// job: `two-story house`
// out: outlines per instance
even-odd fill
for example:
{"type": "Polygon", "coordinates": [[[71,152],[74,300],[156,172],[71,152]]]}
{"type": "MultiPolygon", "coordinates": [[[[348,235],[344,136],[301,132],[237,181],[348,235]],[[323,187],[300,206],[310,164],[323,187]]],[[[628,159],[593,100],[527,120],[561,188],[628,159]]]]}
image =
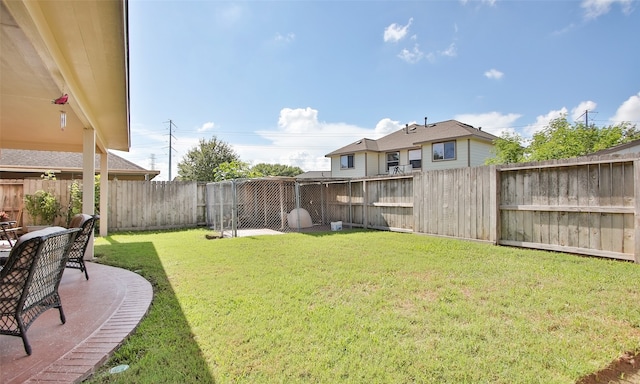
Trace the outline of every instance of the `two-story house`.
{"type": "Polygon", "coordinates": [[[486,159],[492,157],[493,143],[498,137],[467,124],[452,120],[423,125],[413,124],[376,140],[364,138],[330,153],[324,156],[331,158],[331,177],[364,177],[385,174],[400,174],[418,170],[424,171],[484,165],[486,159]]]}

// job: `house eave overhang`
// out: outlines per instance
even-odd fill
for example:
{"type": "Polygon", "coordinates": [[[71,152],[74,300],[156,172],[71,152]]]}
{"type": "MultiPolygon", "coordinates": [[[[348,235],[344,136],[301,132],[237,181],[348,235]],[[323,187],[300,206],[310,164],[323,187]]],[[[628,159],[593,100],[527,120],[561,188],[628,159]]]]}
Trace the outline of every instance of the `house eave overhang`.
{"type": "Polygon", "coordinates": [[[130,133],[127,1],[46,1],[2,0],[2,33],[1,40],[2,58],[2,102],[0,106],[0,139],[4,148],[83,152],[83,129],[95,130],[97,152],[104,153],[109,149],[128,151],[130,146],[130,133]],[[68,105],[53,105],[50,101],[65,93],[69,95],[68,105]],[[67,125],[62,130],[59,122],[62,109],[67,113],[67,125]]]}

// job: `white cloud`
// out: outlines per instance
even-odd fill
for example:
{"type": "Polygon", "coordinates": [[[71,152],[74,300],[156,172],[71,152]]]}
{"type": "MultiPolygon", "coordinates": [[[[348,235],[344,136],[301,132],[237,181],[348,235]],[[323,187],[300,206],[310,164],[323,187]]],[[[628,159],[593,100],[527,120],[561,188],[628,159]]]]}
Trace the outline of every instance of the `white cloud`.
{"type": "Polygon", "coordinates": [[[271,143],[266,145],[233,145],[242,159],[250,159],[251,163],[278,163],[301,167],[304,171],[313,170],[330,170],[330,160],[324,157],[326,154],[357,140],[364,138],[377,139],[395,130],[400,129],[400,123],[387,118],[379,121],[374,129],[368,129],[345,123],[333,123],[323,122],[318,119],[318,111],[312,108],[283,108],[280,112],[277,128],[273,130],[262,130],[255,133],[271,143]]]}
{"type": "Polygon", "coordinates": [[[611,123],[628,122],[640,122],[640,91],[639,93],[630,97],[625,101],[620,106],[617,110],[615,115],[610,119],[611,123]]]}
{"type": "Polygon", "coordinates": [[[541,115],[537,116],[535,123],[526,126],[523,130],[523,135],[527,138],[532,137],[536,132],[540,131],[546,127],[553,120],[567,115],[567,109],[564,107],[559,110],[553,110],[549,112],[545,115],[541,115]]]}
{"type": "Polygon", "coordinates": [[[418,62],[425,56],[423,52],[419,49],[419,45],[415,44],[412,50],[404,49],[398,54],[398,57],[404,61],[413,64],[418,62]]]}
{"type": "Polygon", "coordinates": [[[481,127],[483,131],[499,136],[504,132],[514,133],[516,131],[512,127],[514,122],[522,116],[520,114],[510,113],[505,115],[495,111],[491,112],[478,114],[461,114],[454,116],[454,119],[464,123],[472,125],[475,127],[481,127]]]}
{"type": "Polygon", "coordinates": [[[504,74],[504,73],[498,70],[494,69],[490,69],[490,70],[485,72],[484,75],[486,77],[490,79],[495,79],[497,80],[502,78],[504,74]]]}
{"type": "Polygon", "coordinates": [[[571,110],[571,117],[574,121],[580,119],[585,113],[585,111],[590,111],[588,112],[594,111],[598,104],[592,101],[583,101],[577,106],[571,110]]]}
{"type": "Polygon", "coordinates": [[[590,20],[598,18],[598,17],[608,13],[610,11],[613,4],[619,4],[624,14],[630,14],[632,10],[632,0],[583,0],[581,4],[581,8],[583,9],[585,19],[590,20]]]}
{"type": "Polygon", "coordinates": [[[213,122],[206,122],[208,123],[204,123],[201,127],[197,128],[197,132],[201,133],[204,132],[209,131],[214,129],[215,125],[213,122]]]}
{"type": "Polygon", "coordinates": [[[407,34],[410,26],[414,18],[410,18],[407,24],[405,26],[394,23],[385,28],[383,38],[385,42],[390,42],[394,43],[399,41],[403,39],[407,34]]]}
{"type": "Polygon", "coordinates": [[[281,33],[276,33],[276,35],[274,39],[277,42],[290,43],[294,41],[295,39],[295,34],[293,33],[289,33],[285,35],[279,34],[281,33]]]}
{"type": "Polygon", "coordinates": [[[457,56],[457,50],[455,44],[456,43],[451,43],[447,49],[439,52],[442,56],[453,57],[457,56]]]}
{"type": "Polygon", "coordinates": [[[398,130],[403,127],[399,121],[392,120],[389,118],[384,118],[377,123],[374,131],[375,135],[373,136],[381,137],[398,130]]]}
{"type": "Polygon", "coordinates": [[[471,0],[460,0],[460,4],[461,2],[464,6],[465,5],[471,2],[478,2],[481,4],[483,4],[491,6],[495,6],[497,0],[475,0],[477,1],[471,0]]]}

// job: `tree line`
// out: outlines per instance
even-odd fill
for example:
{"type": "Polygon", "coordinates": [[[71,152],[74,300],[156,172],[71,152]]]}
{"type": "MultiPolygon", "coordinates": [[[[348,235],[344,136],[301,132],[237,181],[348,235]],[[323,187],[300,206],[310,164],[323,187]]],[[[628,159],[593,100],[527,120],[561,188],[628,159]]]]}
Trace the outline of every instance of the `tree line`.
{"type": "Polygon", "coordinates": [[[640,139],[640,131],[636,130],[636,125],[626,122],[602,127],[598,127],[593,124],[587,125],[581,122],[570,123],[564,115],[553,120],[543,129],[533,134],[532,139],[525,139],[518,134],[506,132],[494,141],[494,157],[487,160],[486,164],[503,164],[573,158],[583,156],[621,144],[640,139]]]}
{"type": "Polygon", "coordinates": [[[218,139],[214,136],[211,140],[200,139],[199,145],[189,150],[178,164],[178,179],[186,181],[214,182],[242,178],[251,178],[271,176],[283,176],[294,177],[304,172],[301,168],[286,165],[261,163],[252,166],[242,160],[228,143],[218,139]]]}

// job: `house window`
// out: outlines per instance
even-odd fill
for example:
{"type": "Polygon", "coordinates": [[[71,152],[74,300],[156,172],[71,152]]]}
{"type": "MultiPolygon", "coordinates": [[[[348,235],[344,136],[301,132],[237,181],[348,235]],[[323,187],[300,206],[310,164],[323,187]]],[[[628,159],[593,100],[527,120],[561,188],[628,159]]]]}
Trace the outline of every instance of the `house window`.
{"type": "Polygon", "coordinates": [[[399,152],[387,152],[386,154],[387,172],[390,168],[394,167],[397,167],[399,164],[399,152]]]}
{"type": "Polygon", "coordinates": [[[342,155],[340,158],[340,165],[341,169],[349,169],[354,168],[354,155],[352,154],[350,155],[342,155]]]}
{"type": "Polygon", "coordinates": [[[421,149],[417,149],[415,150],[409,150],[408,154],[409,158],[409,162],[411,165],[413,170],[414,169],[420,169],[421,167],[421,163],[422,151],[421,149]]]}
{"type": "Polygon", "coordinates": [[[448,141],[450,142],[435,143],[432,145],[433,149],[433,161],[448,160],[456,160],[456,141],[448,141]]]}

